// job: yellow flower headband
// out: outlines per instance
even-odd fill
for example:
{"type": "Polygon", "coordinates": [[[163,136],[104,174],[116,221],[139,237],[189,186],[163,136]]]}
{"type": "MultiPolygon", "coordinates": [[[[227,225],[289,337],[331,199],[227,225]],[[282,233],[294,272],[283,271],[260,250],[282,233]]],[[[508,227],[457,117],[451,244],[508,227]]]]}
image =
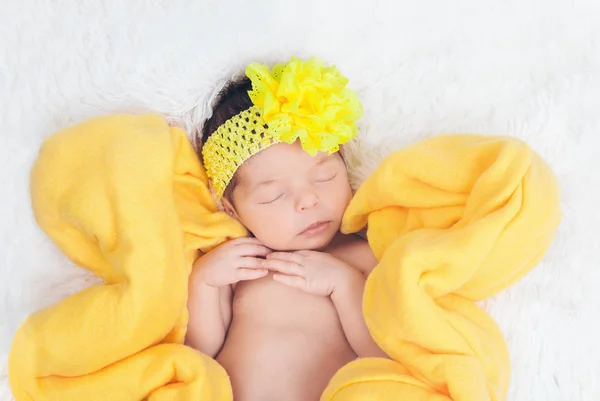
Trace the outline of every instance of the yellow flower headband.
{"type": "Polygon", "coordinates": [[[246,160],[272,145],[280,142],[293,143],[299,139],[304,150],[313,156],[318,152],[332,153],[339,150],[339,145],[346,143],[355,137],[358,131],[356,122],[362,114],[362,107],[355,93],[346,87],[348,79],[341,75],[335,66],[324,67],[322,59],[314,58],[304,61],[294,58],[288,63],[275,65],[271,71],[268,66],[254,63],[247,66],[246,73],[252,83],[252,90],[248,92],[253,106],[230,118],[212,134],[203,147],[202,152],[205,168],[217,195],[221,197],[236,171],[246,160]]]}

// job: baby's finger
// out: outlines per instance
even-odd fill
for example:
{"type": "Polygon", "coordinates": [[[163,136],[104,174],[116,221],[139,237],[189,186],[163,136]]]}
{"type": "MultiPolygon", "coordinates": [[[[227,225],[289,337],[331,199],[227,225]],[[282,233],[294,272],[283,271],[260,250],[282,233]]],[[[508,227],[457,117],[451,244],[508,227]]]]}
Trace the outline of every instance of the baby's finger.
{"type": "Polygon", "coordinates": [[[278,260],[292,262],[298,264],[302,264],[303,259],[302,255],[295,252],[272,252],[266,257],[270,260],[278,260]]]}
{"type": "Polygon", "coordinates": [[[264,257],[272,252],[272,250],[261,244],[255,243],[248,243],[237,246],[234,251],[241,256],[262,256],[264,257]]]}
{"type": "Polygon", "coordinates": [[[305,290],[306,286],[306,281],[303,277],[291,275],[279,274],[275,274],[271,277],[276,281],[291,287],[296,288],[301,290],[305,290]]]}
{"type": "Polygon", "coordinates": [[[257,238],[253,237],[241,237],[232,240],[228,242],[232,245],[236,245],[251,244],[262,244],[257,238]]]}
{"type": "Polygon", "coordinates": [[[270,270],[273,270],[283,274],[301,276],[305,275],[305,267],[294,262],[276,259],[271,259],[269,258],[262,261],[262,266],[270,270]]]}
{"type": "Polygon", "coordinates": [[[238,265],[239,268],[248,269],[262,269],[269,270],[263,265],[264,259],[253,257],[242,257],[239,262],[238,265]]]}
{"type": "Polygon", "coordinates": [[[294,251],[293,254],[303,257],[308,257],[313,255],[323,253],[319,251],[309,250],[300,250],[298,251],[294,251]]]}
{"type": "Polygon", "coordinates": [[[246,269],[242,268],[240,269],[236,269],[235,276],[236,282],[243,281],[252,280],[264,277],[269,273],[268,269],[246,269]]]}

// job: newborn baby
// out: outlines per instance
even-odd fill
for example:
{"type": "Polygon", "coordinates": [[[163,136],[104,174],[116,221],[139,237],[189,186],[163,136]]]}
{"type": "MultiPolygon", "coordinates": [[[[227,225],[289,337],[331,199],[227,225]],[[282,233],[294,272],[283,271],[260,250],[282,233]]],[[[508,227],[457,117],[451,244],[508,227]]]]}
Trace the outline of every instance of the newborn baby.
{"type": "MultiPolygon", "coordinates": [[[[229,84],[221,93],[210,118],[203,128],[202,154],[209,178],[227,213],[241,222],[253,236],[230,241],[216,248],[197,260],[191,273],[188,306],[190,313],[186,343],[215,359],[229,372],[235,401],[254,401],[317,400],[336,371],[357,357],[385,356],[370,336],[362,315],[362,297],[366,278],[377,262],[366,241],[356,235],[344,235],[339,232],[342,217],[352,195],[345,164],[335,142],[333,151],[312,148],[300,139],[284,141],[270,132],[270,126],[263,120],[255,98],[261,84],[269,80],[268,69],[254,75],[252,65],[247,70],[248,78],[229,84]]],[[[287,65],[288,71],[293,63],[303,63],[295,59],[287,65]]]]}

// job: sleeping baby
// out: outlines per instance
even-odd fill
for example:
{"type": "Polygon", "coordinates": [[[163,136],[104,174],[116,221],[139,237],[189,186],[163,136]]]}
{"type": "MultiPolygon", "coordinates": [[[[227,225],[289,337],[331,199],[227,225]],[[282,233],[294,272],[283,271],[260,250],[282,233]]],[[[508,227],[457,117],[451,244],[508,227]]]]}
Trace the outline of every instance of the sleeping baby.
{"type": "Polygon", "coordinates": [[[221,200],[225,211],[244,225],[252,236],[228,241],[196,260],[190,279],[188,308],[190,313],[186,343],[217,360],[229,374],[235,401],[254,401],[317,400],[337,370],[358,357],[386,357],[371,337],[362,316],[362,298],[366,278],[377,262],[366,241],[357,236],[340,234],[341,219],[352,195],[346,167],[339,147],[357,134],[356,122],[362,110],[354,92],[345,87],[347,80],[333,67],[326,67],[316,58],[304,61],[293,58],[289,63],[269,67],[255,63],[248,65],[244,79],[231,82],[222,90],[201,135],[201,156],[215,193],[221,200]]]}

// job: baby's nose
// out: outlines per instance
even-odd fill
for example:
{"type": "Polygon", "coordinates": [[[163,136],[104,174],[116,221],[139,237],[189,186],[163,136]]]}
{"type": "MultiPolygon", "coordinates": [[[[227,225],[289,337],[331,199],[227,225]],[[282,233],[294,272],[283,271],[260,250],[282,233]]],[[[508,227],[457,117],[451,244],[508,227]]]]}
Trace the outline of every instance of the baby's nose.
{"type": "Polygon", "coordinates": [[[307,191],[300,196],[297,209],[300,211],[303,211],[314,207],[318,205],[319,203],[319,199],[316,193],[315,193],[311,191],[307,191]]]}

